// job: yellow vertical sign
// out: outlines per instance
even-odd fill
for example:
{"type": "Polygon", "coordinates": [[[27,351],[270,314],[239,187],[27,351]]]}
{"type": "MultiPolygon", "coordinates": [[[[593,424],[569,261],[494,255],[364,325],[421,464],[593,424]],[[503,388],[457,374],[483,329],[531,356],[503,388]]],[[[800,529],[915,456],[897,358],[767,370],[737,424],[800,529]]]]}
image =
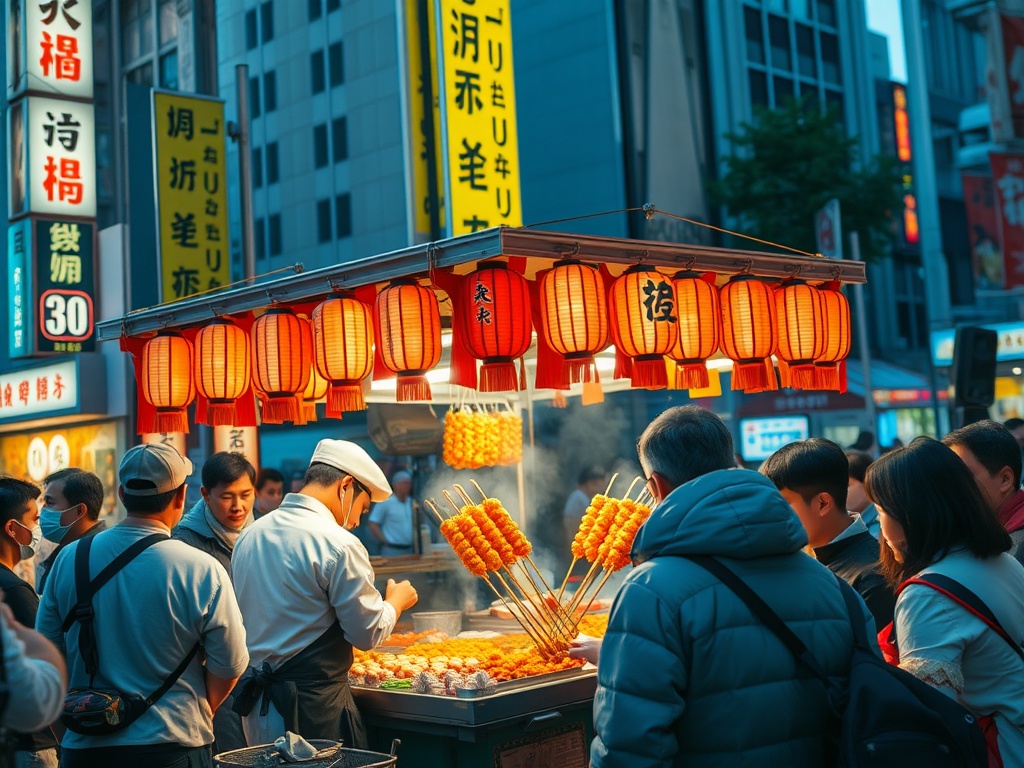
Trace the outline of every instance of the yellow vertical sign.
{"type": "Polygon", "coordinates": [[[500,225],[518,226],[522,224],[519,163],[515,100],[510,0],[437,0],[443,81],[440,101],[445,152],[443,160],[447,190],[446,201],[450,234],[458,235],[500,225]]]}
{"type": "Polygon", "coordinates": [[[228,233],[224,106],[222,101],[178,94],[156,92],[153,97],[153,126],[155,138],[155,174],[157,193],[157,216],[162,302],[172,301],[230,283],[230,257],[228,233]]]}
{"type": "Polygon", "coordinates": [[[439,84],[437,67],[429,66],[430,77],[429,88],[424,73],[422,22],[420,7],[424,6],[429,44],[429,62],[436,62],[437,58],[433,0],[405,0],[405,28],[408,74],[408,93],[413,185],[414,225],[415,233],[425,239],[432,238],[431,205],[438,205],[438,222],[443,227],[445,214],[442,191],[438,188],[432,190],[428,160],[433,159],[438,178],[442,175],[440,123],[437,97],[439,84]],[[430,103],[429,113],[427,106],[428,94],[430,103]]]}

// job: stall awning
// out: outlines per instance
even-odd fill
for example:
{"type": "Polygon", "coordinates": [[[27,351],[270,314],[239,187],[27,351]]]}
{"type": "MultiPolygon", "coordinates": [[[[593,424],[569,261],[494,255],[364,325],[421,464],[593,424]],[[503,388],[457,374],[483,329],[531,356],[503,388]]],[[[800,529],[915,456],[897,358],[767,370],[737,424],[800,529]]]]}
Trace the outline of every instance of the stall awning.
{"type": "MultiPolygon", "coordinates": [[[[870,362],[871,383],[875,404],[884,408],[918,407],[931,405],[931,386],[928,377],[877,359],[870,362]]],[[[847,363],[848,390],[863,397],[865,393],[863,369],[859,360],[849,359],[847,363]]],[[[948,394],[943,386],[938,393],[939,402],[946,401],[948,394]]]]}

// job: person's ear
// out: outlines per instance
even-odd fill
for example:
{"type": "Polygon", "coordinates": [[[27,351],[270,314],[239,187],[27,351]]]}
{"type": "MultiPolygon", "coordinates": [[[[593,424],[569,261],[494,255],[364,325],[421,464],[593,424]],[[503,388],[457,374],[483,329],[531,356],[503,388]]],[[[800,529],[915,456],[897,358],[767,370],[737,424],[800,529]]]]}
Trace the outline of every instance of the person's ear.
{"type": "Polygon", "coordinates": [[[661,503],[674,489],[670,484],[660,473],[652,472],[650,476],[650,484],[654,493],[655,499],[657,503],[661,503]]]}
{"type": "Polygon", "coordinates": [[[998,473],[998,477],[1000,485],[1000,490],[1004,495],[1008,495],[1018,489],[1014,485],[1013,471],[1008,466],[1004,466],[998,473]]]}
{"type": "Polygon", "coordinates": [[[826,492],[821,492],[815,497],[814,502],[816,507],[815,511],[819,516],[823,517],[830,513],[835,506],[831,495],[826,492]]]}
{"type": "Polygon", "coordinates": [[[201,495],[205,502],[208,504],[210,500],[210,493],[204,486],[200,486],[201,495]]]}

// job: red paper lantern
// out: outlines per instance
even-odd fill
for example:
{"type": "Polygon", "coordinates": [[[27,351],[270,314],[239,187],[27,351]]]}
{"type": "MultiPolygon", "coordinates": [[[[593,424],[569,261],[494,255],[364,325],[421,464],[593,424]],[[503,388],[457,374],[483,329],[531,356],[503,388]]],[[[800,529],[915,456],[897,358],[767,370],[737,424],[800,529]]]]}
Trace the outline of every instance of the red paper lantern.
{"type": "Polygon", "coordinates": [[[439,363],[441,352],[441,328],[438,302],[433,290],[421,286],[413,279],[402,279],[394,281],[378,294],[375,305],[375,324],[378,335],[378,345],[384,365],[398,377],[396,398],[399,402],[431,399],[432,395],[425,373],[439,363]]]}
{"type": "Polygon", "coordinates": [[[677,364],[677,378],[676,387],[680,389],[704,389],[710,385],[706,362],[718,350],[720,342],[720,315],[718,289],[713,284],[694,271],[681,271],[672,278],[678,324],[677,340],[669,355],[677,364]]]}
{"type": "Polygon", "coordinates": [[[328,383],[327,396],[327,415],[338,415],[342,412],[364,410],[366,406],[360,382],[372,372],[374,331],[372,318],[369,306],[351,296],[344,295],[325,300],[313,310],[312,319],[316,368],[328,383]]]}
{"type": "Polygon", "coordinates": [[[821,312],[825,333],[825,338],[821,354],[814,361],[815,389],[839,391],[841,387],[839,368],[842,361],[849,355],[851,347],[851,320],[849,303],[844,294],[836,287],[822,286],[818,291],[821,312]]]}
{"type": "Polygon", "coordinates": [[[299,408],[297,397],[305,388],[308,382],[310,364],[313,356],[308,321],[295,315],[291,310],[276,307],[269,310],[255,321],[251,329],[252,347],[252,377],[254,385],[263,393],[263,419],[269,423],[280,423],[299,420],[299,408]]]}
{"type": "Polygon", "coordinates": [[[196,386],[199,393],[209,401],[207,419],[209,426],[233,426],[236,420],[235,401],[245,393],[250,383],[250,366],[251,352],[249,335],[231,321],[218,317],[197,333],[195,341],[195,364],[196,386]]]}
{"type": "Polygon", "coordinates": [[[187,408],[195,396],[195,384],[193,376],[193,345],[186,339],[175,332],[162,332],[155,337],[147,341],[143,347],[140,367],[140,383],[144,399],[156,408],[155,429],[160,432],[189,432],[187,408]]]}
{"type": "Polygon", "coordinates": [[[631,386],[653,389],[667,387],[667,378],[664,357],[672,351],[678,336],[675,300],[672,282],[651,267],[635,266],[628,269],[614,281],[611,288],[612,334],[615,345],[621,352],[632,360],[631,386]]]}
{"type": "Polygon", "coordinates": [[[826,334],[818,289],[801,280],[786,281],[775,292],[776,319],[778,344],[777,357],[788,366],[789,387],[805,389],[816,389],[814,361],[824,353],[826,334]]]}
{"type": "Polygon", "coordinates": [[[776,344],[775,302],[772,288],[749,275],[738,275],[729,280],[721,289],[719,294],[722,323],[721,350],[734,362],[731,387],[735,390],[766,390],[770,386],[765,361],[775,352],[776,344]]]}
{"type": "Polygon", "coordinates": [[[556,352],[564,357],[569,381],[573,383],[597,381],[598,377],[594,355],[607,345],[609,323],[605,290],[598,268],[573,260],[563,260],[556,263],[543,277],[540,284],[542,331],[549,346],[556,352]]]}
{"type": "Polygon", "coordinates": [[[478,389],[482,392],[496,392],[520,389],[515,367],[515,360],[522,357],[529,348],[532,338],[532,327],[529,288],[527,280],[502,262],[484,262],[461,281],[461,299],[458,303],[459,315],[455,326],[471,356],[482,361],[478,389]]]}

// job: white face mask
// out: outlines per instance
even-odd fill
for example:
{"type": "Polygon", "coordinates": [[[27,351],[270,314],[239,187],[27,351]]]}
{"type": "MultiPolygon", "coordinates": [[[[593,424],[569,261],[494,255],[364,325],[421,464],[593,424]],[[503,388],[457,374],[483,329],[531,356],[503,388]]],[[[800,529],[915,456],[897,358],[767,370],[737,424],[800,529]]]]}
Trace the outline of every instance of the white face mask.
{"type": "Polygon", "coordinates": [[[17,521],[13,521],[18,525],[30,531],[31,536],[30,543],[26,545],[19,542],[21,559],[26,560],[35,556],[42,539],[42,533],[41,528],[38,524],[30,528],[17,521]]]}

